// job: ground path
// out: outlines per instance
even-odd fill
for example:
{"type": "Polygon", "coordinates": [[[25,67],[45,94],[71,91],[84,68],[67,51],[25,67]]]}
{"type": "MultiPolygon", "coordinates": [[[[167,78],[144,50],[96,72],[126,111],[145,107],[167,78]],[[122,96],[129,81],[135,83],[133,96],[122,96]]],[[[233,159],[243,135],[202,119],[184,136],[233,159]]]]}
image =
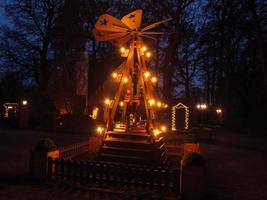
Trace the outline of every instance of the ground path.
{"type": "Polygon", "coordinates": [[[236,133],[223,130],[215,132],[215,144],[205,144],[203,147],[203,152],[207,160],[207,173],[209,192],[209,199],[218,200],[267,200],[267,194],[267,136],[262,136],[258,137],[252,133],[248,134],[236,133]]]}
{"type": "MultiPolygon", "coordinates": [[[[256,137],[251,134],[232,133],[228,131],[222,130],[215,133],[215,144],[204,144],[202,149],[207,161],[207,165],[209,193],[209,199],[216,200],[267,200],[267,144],[267,137],[256,137]]],[[[28,170],[28,162],[31,150],[38,140],[45,137],[51,138],[60,146],[78,142],[89,137],[85,134],[59,133],[32,131],[10,131],[0,130],[0,199],[21,200],[33,200],[38,199],[42,200],[49,199],[64,199],[68,200],[81,199],[147,199],[147,193],[144,198],[129,197],[119,194],[114,194],[107,192],[100,192],[84,190],[77,190],[71,187],[67,188],[65,187],[46,184],[44,185],[34,185],[24,181],[24,175],[28,170]]],[[[151,193],[150,199],[165,199],[158,197],[153,198],[151,193]]]]}

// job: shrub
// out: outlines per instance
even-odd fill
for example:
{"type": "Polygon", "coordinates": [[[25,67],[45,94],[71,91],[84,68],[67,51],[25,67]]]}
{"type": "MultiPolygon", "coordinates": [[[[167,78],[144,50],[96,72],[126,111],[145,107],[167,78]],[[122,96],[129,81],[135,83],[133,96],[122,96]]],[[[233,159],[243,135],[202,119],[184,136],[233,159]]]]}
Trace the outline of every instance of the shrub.
{"type": "Polygon", "coordinates": [[[36,151],[34,152],[46,152],[53,151],[57,149],[57,147],[54,142],[54,141],[48,138],[47,138],[40,140],[36,145],[34,150],[36,151]]]}
{"type": "Polygon", "coordinates": [[[194,152],[190,152],[192,153],[189,153],[183,158],[182,163],[184,166],[203,166],[205,162],[204,163],[204,159],[203,157],[200,153],[194,152]]]}
{"type": "Polygon", "coordinates": [[[197,143],[197,138],[195,134],[188,134],[184,136],[184,143],[197,143]]]}

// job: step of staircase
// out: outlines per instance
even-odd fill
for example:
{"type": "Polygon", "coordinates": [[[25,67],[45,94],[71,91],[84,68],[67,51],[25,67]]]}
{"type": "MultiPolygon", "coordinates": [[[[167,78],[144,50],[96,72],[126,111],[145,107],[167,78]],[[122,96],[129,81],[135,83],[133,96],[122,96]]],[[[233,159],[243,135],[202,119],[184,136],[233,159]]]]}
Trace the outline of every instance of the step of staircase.
{"type": "Polygon", "coordinates": [[[148,140],[150,137],[150,135],[146,133],[134,132],[119,132],[111,131],[107,133],[108,138],[109,137],[118,138],[123,138],[133,140],[148,140]]]}
{"type": "Polygon", "coordinates": [[[128,132],[122,133],[124,132],[109,131],[106,138],[104,139],[103,144],[101,148],[100,155],[100,159],[104,161],[115,162],[129,163],[133,164],[158,165],[164,165],[168,160],[166,152],[166,149],[164,145],[163,138],[160,138],[156,141],[152,139],[148,133],[138,132],[128,132]]]}

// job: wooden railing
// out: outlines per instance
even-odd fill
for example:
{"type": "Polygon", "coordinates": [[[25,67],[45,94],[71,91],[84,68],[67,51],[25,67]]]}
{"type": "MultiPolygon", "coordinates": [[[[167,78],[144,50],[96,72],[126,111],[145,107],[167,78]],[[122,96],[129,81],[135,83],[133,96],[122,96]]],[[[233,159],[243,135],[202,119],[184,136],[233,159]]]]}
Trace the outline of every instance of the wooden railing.
{"type": "Polygon", "coordinates": [[[175,143],[171,143],[169,144],[165,144],[166,150],[166,152],[168,156],[172,156],[183,157],[184,151],[184,146],[183,144],[175,143]]]}
{"type": "Polygon", "coordinates": [[[62,159],[69,159],[80,155],[88,152],[90,153],[94,153],[99,151],[99,148],[101,144],[101,139],[97,137],[92,137],[88,140],[83,142],[77,143],[63,147],[59,149],[59,158],[62,159]]]}
{"type": "Polygon", "coordinates": [[[65,179],[72,180],[78,182],[82,184],[102,184],[112,186],[134,187],[135,188],[151,189],[159,191],[178,193],[179,189],[179,169],[172,170],[159,167],[141,166],[130,165],[118,163],[98,162],[92,162],[84,161],[80,162],[75,160],[70,160],[56,159],[48,158],[48,177],[53,177],[59,179],[65,179]]]}

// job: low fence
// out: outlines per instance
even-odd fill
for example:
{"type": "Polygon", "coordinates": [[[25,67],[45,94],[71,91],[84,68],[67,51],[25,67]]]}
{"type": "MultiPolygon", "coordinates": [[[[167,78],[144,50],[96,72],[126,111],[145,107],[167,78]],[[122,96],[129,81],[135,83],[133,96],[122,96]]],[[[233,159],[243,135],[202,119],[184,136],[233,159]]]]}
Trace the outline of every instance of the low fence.
{"type": "Polygon", "coordinates": [[[182,157],[183,155],[184,148],[182,144],[180,145],[165,145],[166,149],[166,152],[168,156],[173,156],[182,157]]]}
{"type": "Polygon", "coordinates": [[[71,145],[65,146],[59,149],[59,158],[62,159],[69,159],[80,155],[88,152],[91,153],[99,152],[100,147],[101,143],[101,138],[97,137],[90,137],[90,139],[86,141],[78,143],[73,144],[71,145]]]}
{"type": "MultiPolygon", "coordinates": [[[[101,138],[97,137],[92,137],[87,141],[76,143],[71,145],[65,146],[59,149],[59,158],[62,159],[68,159],[81,155],[81,154],[89,152],[90,153],[95,153],[99,152],[101,143],[101,138]]],[[[183,144],[177,143],[169,143],[165,144],[167,155],[171,156],[175,156],[182,157],[184,153],[184,148],[183,144]]]]}
{"type": "Polygon", "coordinates": [[[179,193],[179,179],[180,173],[178,169],[177,170],[165,169],[160,167],[140,166],[130,165],[118,163],[96,162],[82,161],[70,160],[56,159],[48,158],[48,177],[53,177],[59,179],[67,179],[84,184],[105,184],[103,185],[130,187],[148,189],[152,189],[160,191],[175,193],[179,193]]]}
{"type": "Polygon", "coordinates": [[[175,144],[174,143],[172,144],[165,144],[166,152],[168,156],[172,156],[183,157],[184,151],[184,145],[182,144],[177,144],[179,143],[175,144]]]}

